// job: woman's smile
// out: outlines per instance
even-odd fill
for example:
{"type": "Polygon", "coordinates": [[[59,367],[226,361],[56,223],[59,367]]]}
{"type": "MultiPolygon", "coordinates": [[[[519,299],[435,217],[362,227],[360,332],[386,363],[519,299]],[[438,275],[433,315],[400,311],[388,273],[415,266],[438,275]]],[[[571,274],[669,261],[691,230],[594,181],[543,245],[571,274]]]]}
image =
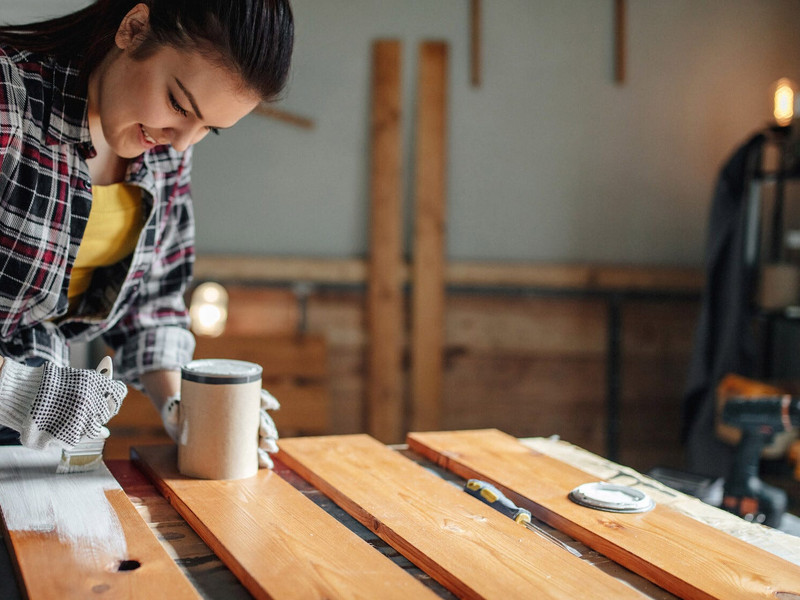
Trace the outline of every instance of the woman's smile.
{"type": "Polygon", "coordinates": [[[144,141],[144,146],[148,149],[158,144],[157,140],[154,139],[147,131],[143,124],[138,124],[144,141]]]}

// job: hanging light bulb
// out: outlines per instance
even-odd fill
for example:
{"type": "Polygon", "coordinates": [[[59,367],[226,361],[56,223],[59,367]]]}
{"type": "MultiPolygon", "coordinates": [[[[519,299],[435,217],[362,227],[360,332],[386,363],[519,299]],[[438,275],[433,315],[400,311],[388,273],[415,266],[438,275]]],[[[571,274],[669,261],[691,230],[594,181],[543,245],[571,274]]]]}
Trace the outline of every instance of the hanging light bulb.
{"type": "Polygon", "coordinates": [[[198,286],[193,292],[190,307],[191,328],[196,334],[217,337],[224,331],[227,319],[228,295],[223,286],[214,282],[207,282],[198,286]]]}
{"type": "Polygon", "coordinates": [[[790,125],[794,117],[794,109],[797,87],[795,83],[790,79],[786,78],[782,78],[775,82],[772,87],[773,103],[773,115],[777,124],[783,127],[790,125]]]}

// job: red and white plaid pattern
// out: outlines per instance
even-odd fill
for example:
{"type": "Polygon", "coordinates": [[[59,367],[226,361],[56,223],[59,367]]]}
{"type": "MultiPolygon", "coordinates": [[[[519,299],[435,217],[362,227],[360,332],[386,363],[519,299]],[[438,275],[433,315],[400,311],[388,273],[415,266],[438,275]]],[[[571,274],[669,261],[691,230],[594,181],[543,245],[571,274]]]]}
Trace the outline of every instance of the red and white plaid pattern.
{"type": "Polygon", "coordinates": [[[87,221],[92,201],[91,182],[85,159],[94,155],[88,127],[86,85],[73,63],[18,51],[0,44],[0,355],[19,360],[38,356],[59,366],[67,366],[69,343],[87,341],[101,335],[116,352],[115,371],[119,377],[137,386],[139,374],[156,369],[174,369],[191,360],[195,341],[188,329],[188,314],[183,297],[191,276],[194,257],[194,220],[190,194],[191,149],[182,153],[161,145],[132,160],[125,181],[141,187],[146,219],[136,250],[129,258],[116,265],[96,271],[92,285],[75,313],[67,316],[69,278],[87,221]]]}

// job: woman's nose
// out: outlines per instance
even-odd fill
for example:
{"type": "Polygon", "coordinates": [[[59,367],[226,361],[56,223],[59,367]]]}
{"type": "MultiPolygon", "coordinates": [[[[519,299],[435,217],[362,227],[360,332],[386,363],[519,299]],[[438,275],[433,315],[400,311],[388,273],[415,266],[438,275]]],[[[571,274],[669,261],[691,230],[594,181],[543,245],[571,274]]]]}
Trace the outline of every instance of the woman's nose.
{"type": "Polygon", "coordinates": [[[178,151],[184,151],[204,137],[208,131],[202,127],[184,127],[182,128],[166,128],[164,131],[168,139],[171,146],[178,151]]]}
{"type": "Polygon", "coordinates": [[[169,130],[168,137],[170,145],[176,150],[181,152],[186,150],[191,144],[193,140],[193,130],[190,128],[174,128],[169,130]]]}

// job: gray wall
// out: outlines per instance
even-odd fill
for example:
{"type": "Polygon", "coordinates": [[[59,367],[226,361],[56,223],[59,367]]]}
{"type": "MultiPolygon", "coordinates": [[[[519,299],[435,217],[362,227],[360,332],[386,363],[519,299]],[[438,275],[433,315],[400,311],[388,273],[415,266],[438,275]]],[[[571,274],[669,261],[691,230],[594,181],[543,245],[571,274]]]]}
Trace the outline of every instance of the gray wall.
{"type": "MultiPolygon", "coordinates": [[[[406,163],[410,183],[417,44],[423,38],[445,39],[451,44],[447,247],[450,258],[476,260],[581,261],[699,265],[702,261],[708,209],[716,175],[725,158],[749,135],[767,124],[770,117],[768,86],[782,75],[800,79],[800,0],[628,0],[628,80],[622,87],[613,83],[613,0],[484,0],[484,87],[471,88],[468,77],[468,0],[292,0],[298,27],[292,79],[279,107],[313,118],[317,126],[311,132],[258,116],[249,116],[236,128],[198,144],[193,172],[200,252],[346,257],[365,255],[367,251],[370,49],[375,38],[390,37],[404,41],[406,163]]],[[[10,20],[35,10],[80,6],[86,2],[59,0],[12,0],[1,20],[10,20]]]]}

